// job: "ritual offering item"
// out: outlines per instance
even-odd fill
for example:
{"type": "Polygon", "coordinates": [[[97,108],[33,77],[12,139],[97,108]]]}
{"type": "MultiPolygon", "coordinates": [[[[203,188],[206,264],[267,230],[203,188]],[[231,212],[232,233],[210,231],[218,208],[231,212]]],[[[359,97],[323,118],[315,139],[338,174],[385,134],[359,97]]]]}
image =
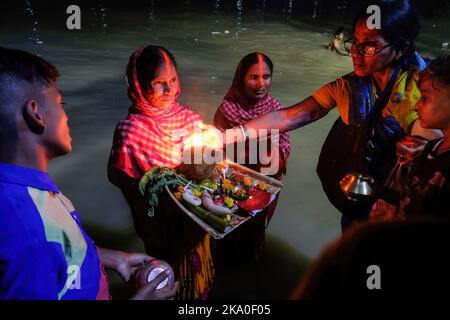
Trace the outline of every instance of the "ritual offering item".
{"type": "Polygon", "coordinates": [[[264,175],[233,162],[225,161],[216,165],[208,165],[204,163],[194,164],[184,164],[174,169],[163,167],[155,167],[144,175],[139,184],[140,194],[148,199],[149,207],[148,216],[152,217],[157,213],[155,209],[158,203],[161,192],[168,192],[169,196],[181,210],[180,211],[187,215],[202,228],[216,239],[220,239],[263,210],[273,201],[283,185],[280,181],[264,175]]]}
{"type": "MultiPolygon", "coordinates": [[[[216,171],[215,165],[214,163],[210,164],[206,163],[203,156],[206,147],[197,146],[184,150],[183,163],[179,165],[176,169],[177,173],[181,174],[185,177],[190,180],[202,181],[211,177],[216,171]]],[[[214,149],[210,152],[214,155],[214,149]]]]}
{"type": "Polygon", "coordinates": [[[161,260],[155,259],[151,259],[153,260],[148,261],[145,265],[136,271],[134,275],[134,282],[136,287],[140,288],[144,286],[149,282],[155,279],[160,273],[164,272],[169,271],[169,273],[165,279],[157,286],[157,290],[161,289],[165,287],[171,287],[174,283],[174,274],[173,270],[169,264],[161,260]]]}
{"type": "Polygon", "coordinates": [[[250,212],[264,209],[270,202],[271,198],[271,194],[268,192],[263,191],[259,190],[250,190],[249,193],[248,199],[240,202],[239,201],[238,207],[245,210],[248,212],[250,212]]]}
{"type": "Polygon", "coordinates": [[[341,186],[341,190],[346,197],[350,200],[355,202],[364,201],[370,199],[373,195],[374,191],[373,186],[375,182],[372,176],[355,173],[351,173],[348,178],[341,186]]]}

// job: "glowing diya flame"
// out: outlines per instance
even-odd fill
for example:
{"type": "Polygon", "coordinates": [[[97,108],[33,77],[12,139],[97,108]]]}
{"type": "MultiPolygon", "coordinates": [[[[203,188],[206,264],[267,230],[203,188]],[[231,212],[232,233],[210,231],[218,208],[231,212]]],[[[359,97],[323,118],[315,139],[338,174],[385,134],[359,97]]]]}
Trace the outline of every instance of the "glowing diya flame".
{"type": "Polygon", "coordinates": [[[202,134],[195,134],[191,136],[192,142],[192,147],[196,147],[203,146],[204,144],[202,136],[202,134]]]}
{"type": "Polygon", "coordinates": [[[207,147],[215,149],[218,149],[222,147],[222,135],[221,131],[214,126],[210,125],[206,125],[202,123],[199,127],[204,131],[194,133],[189,137],[186,140],[184,144],[184,150],[194,147],[207,147]]]}

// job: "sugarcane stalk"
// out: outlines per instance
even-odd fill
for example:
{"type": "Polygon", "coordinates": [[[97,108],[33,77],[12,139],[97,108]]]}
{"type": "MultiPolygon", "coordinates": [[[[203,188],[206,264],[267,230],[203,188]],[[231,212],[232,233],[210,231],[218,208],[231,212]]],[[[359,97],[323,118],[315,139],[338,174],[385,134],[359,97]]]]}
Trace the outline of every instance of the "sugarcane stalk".
{"type": "Polygon", "coordinates": [[[231,227],[228,222],[227,222],[223,219],[204,209],[199,206],[195,206],[183,200],[182,204],[188,209],[201,219],[205,221],[217,230],[221,232],[228,232],[231,228],[231,227]]]}

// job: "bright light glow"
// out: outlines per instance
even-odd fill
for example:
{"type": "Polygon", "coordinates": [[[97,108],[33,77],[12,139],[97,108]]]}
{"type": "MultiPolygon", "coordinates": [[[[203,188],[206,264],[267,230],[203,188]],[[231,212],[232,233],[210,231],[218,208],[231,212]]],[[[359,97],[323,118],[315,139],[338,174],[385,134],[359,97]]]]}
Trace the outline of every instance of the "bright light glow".
{"type": "Polygon", "coordinates": [[[193,135],[192,136],[192,146],[196,147],[204,145],[203,144],[202,134],[195,134],[193,135]]]}
{"type": "Polygon", "coordinates": [[[216,128],[212,126],[207,126],[202,124],[201,128],[204,130],[201,132],[192,134],[185,142],[184,149],[187,149],[193,147],[199,147],[203,146],[215,149],[218,149],[222,147],[221,136],[220,131],[216,128]]]}

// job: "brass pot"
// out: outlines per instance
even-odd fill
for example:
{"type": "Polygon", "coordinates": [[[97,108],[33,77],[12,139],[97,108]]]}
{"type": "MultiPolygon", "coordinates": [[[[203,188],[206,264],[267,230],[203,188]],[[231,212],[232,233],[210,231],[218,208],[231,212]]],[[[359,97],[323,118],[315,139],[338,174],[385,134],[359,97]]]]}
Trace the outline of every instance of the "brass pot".
{"type": "Polygon", "coordinates": [[[358,173],[350,173],[350,178],[340,185],[341,189],[343,193],[349,200],[357,202],[364,201],[369,199],[373,196],[374,192],[374,187],[375,181],[372,176],[358,173]]]}

